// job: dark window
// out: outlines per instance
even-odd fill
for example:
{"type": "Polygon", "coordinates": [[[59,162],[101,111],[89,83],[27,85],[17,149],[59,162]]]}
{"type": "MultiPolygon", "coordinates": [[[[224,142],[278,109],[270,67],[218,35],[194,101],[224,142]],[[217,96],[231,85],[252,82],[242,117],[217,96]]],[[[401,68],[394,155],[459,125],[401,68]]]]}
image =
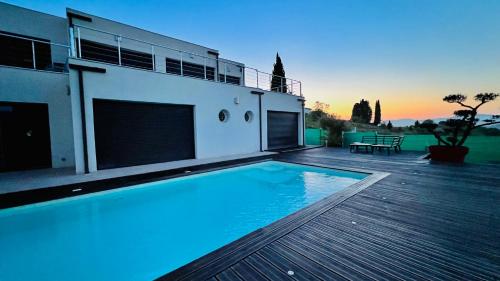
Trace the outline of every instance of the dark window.
{"type": "Polygon", "coordinates": [[[219,81],[231,84],[240,85],[240,77],[233,76],[229,75],[219,74],[219,81]]]}
{"type": "Polygon", "coordinates": [[[181,71],[180,60],[170,59],[171,58],[166,58],[166,71],[167,73],[181,75],[181,71]]]}
{"type": "MultiPolygon", "coordinates": [[[[33,68],[33,56],[32,41],[30,40],[7,36],[10,35],[22,37],[27,37],[22,35],[13,34],[5,32],[0,32],[0,64],[4,65],[28,68],[33,68]]],[[[53,70],[52,63],[50,41],[36,38],[29,38],[44,42],[34,42],[35,60],[36,69],[43,70],[53,70]]]]}
{"type": "Polygon", "coordinates": [[[153,70],[152,54],[149,54],[122,48],[121,51],[121,55],[122,65],[140,68],[144,69],[153,70]]]}
{"type": "Polygon", "coordinates": [[[218,115],[219,120],[222,122],[227,122],[229,118],[229,112],[226,110],[221,110],[218,115]]]}
{"type": "MultiPolygon", "coordinates": [[[[81,44],[81,57],[85,59],[115,64],[119,64],[118,47],[82,39],[80,40],[81,44]]],[[[121,48],[121,62],[123,66],[127,66],[139,68],[153,70],[152,55],[150,54],[136,51],[124,48],[121,48]]]]}
{"type": "Polygon", "coordinates": [[[92,41],[81,39],[81,52],[80,57],[86,59],[97,61],[110,63],[115,64],[119,64],[118,53],[118,48],[114,46],[98,43],[92,41]]]}
{"type": "MultiPolygon", "coordinates": [[[[184,76],[194,77],[205,79],[204,69],[203,65],[196,64],[183,61],[182,64],[183,68],[182,71],[184,76]]],[[[166,58],[166,73],[181,75],[181,67],[180,60],[173,59],[169,58],[166,58]]],[[[214,80],[215,76],[215,68],[206,66],[206,76],[207,80],[214,80]]]]}
{"type": "Polygon", "coordinates": [[[253,112],[251,111],[246,111],[244,115],[244,118],[246,122],[251,122],[253,118],[253,112]]]}

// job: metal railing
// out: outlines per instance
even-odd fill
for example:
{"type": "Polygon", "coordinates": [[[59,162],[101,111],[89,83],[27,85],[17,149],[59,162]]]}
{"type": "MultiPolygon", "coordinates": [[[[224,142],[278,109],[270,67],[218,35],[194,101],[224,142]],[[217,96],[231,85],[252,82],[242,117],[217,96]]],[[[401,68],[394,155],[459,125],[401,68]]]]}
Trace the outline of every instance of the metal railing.
{"type": "Polygon", "coordinates": [[[215,58],[173,48],[166,46],[80,25],[75,25],[70,29],[71,51],[71,56],[84,59],[103,61],[119,65],[144,69],[157,72],[193,77],[217,82],[226,83],[302,96],[302,87],[300,81],[263,72],[251,67],[219,58],[215,58]]]}
{"type": "Polygon", "coordinates": [[[31,50],[30,54],[27,48],[22,50],[24,48],[17,48],[13,54],[1,54],[7,58],[3,60],[3,65],[49,71],[62,72],[67,72],[66,65],[67,57],[71,55],[70,46],[62,44],[14,35],[0,32],[0,36],[26,41],[27,45],[31,50]]]}

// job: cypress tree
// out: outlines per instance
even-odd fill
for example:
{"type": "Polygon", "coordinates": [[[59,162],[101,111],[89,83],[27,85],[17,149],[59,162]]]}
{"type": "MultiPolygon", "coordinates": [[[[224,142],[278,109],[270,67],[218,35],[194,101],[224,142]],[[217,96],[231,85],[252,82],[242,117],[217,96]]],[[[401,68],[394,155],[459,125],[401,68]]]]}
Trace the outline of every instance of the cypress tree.
{"type": "Polygon", "coordinates": [[[284,67],[282,63],[281,59],[278,53],[276,55],[276,61],[274,64],[272,74],[271,87],[271,91],[287,93],[286,79],[284,67]]]}
{"type": "Polygon", "coordinates": [[[381,109],[379,100],[377,100],[375,106],[374,120],[373,123],[375,125],[379,125],[381,121],[381,109]]]}

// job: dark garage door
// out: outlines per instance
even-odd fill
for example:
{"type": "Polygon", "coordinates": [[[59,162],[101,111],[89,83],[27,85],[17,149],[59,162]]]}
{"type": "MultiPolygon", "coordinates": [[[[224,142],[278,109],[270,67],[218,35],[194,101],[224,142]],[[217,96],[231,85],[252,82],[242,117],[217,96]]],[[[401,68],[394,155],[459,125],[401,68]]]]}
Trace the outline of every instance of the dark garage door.
{"type": "Polygon", "coordinates": [[[268,150],[282,149],[285,148],[298,147],[298,113],[272,111],[268,111],[267,119],[268,133],[268,150]]]}
{"type": "Polygon", "coordinates": [[[5,171],[22,170],[40,168],[47,168],[51,167],[51,156],[48,104],[22,103],[0,102],[0,171],[5,171]]]}
{"type": "Polygon", "coordinates": [[[98,169],[104,169],[164,162],[194,158],[194,130],[193,105],[181,105],[150,103],[117,101],[93,99],[95,141],[98,169]]]}

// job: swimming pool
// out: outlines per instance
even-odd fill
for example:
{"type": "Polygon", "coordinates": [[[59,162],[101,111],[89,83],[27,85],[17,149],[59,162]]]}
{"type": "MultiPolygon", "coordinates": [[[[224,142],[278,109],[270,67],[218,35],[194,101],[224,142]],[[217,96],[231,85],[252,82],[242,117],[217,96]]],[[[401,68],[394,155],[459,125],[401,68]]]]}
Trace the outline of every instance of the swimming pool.
{"type": "Polygon", "coordinates": [[[150,280],[163,275],[251,232],[267,225],[364,179],[368,174],[271,161],[149,183],[97,193],[0,210],[0,280],[150,280]]]}

